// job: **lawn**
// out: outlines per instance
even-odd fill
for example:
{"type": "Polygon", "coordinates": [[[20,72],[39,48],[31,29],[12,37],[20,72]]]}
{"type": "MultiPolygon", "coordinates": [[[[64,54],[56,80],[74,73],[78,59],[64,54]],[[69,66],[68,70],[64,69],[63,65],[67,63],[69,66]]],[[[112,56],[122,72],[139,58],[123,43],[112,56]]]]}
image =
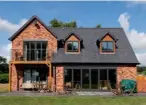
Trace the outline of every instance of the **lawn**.
{"type": "Polygon", "coordinates": [[[0,93],[7,92],[8,92],[8,84],[0,84],[0,93]]]}
{"type": "Polygon", "coordinates": [[[95,97],[91,96],[67,96],[69,97],[65,96],[56,96],[40,97],[27,97],[5,96],[1,96],[0,99],[0,105],[146,105],[146,97],[99,97],[93,96],[95,97]]]}

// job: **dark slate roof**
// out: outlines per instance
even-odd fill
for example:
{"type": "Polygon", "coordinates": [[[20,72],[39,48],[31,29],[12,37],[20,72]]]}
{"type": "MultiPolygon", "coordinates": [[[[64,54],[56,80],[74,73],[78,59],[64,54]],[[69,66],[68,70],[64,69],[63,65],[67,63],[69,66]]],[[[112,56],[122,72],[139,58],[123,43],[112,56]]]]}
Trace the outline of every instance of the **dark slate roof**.
{"type": "Polygon", "coordinates": [[[139,64],[139,63],[131,46],[127,38],[123,29],[121,28],[62,28],[50,28],[51,31],[56,35],[58,40],[61,39],[65,39],[68,34],[73,31],[74,32],[81,38],[82,38],[83,42],[84,48],[82,49],[80,54],[67,54],[64,52],[64,48],[59,48],[57,52],[54,54],[52,63],[126,63],[135,64],[139,64]],[[116,43],[117,47],[116,52],[115,54],[100,54],[99,49],[96,44],[96,41],[102,37],[108,32],[112,35],[118,40],[116,43]]]}
{"type": "Polygon", "coordinates": [[[64,52],[64,48],[59,48],[57,52],[57,53],[54,54],[52,63],[132,63],[139,64],[139,63],[128,40],[122,28],[49,28],[36,16],[32,16],[20,29],[8,39],[12,41],[20,33],[32,22],[36,19],[37,20],[50,32],[51,32],[53,36],[57,38],[57,40],[64,39],[66,39],[70,34],[71,33],[75,33],[76,36],[80,39],[81,39],[84,46],[84,49],[82,49],[80,54],[67,54],[64,52]],[[101,54],[99,53],[99,49],[96,44],[97,41],[104,37],[107,33],[111,33],[110,34],[114,39],[118,39],[118,41],[116,43],[117,49],[115,54],[101,54]]]}

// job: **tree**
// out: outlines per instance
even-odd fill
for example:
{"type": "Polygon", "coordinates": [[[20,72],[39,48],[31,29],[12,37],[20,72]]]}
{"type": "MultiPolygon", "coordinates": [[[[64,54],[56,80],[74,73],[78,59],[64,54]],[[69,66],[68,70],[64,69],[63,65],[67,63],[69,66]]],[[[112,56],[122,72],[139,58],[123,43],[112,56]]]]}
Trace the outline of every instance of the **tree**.
{"type": "Polygon", "coordinates": [[[0,57],[0,73],[8,73],[8,68],[7,59],[1,56],[0,57]]]}
{"type": "Polygon", "coordinates": [[[53,19],[49,22],[50,24],[49,28],[50,27],[65,27],[76,28],[77,26],[77,25],[76,21],[67,22],[63,22],[58,20],[54,18],[55,19],[53,19]]]}
{"type": "Polygon", "coordinates": [[[102,27],[101,24],[99,24],[95,27],[97,28],[101,28],[102,27]]]}
{"type": "Polygon", "coordinates": [[[62,27],[63,23],[54,18],[54,19],[50,21],[50,25],[52,26],[49,27],[62,27]]]}

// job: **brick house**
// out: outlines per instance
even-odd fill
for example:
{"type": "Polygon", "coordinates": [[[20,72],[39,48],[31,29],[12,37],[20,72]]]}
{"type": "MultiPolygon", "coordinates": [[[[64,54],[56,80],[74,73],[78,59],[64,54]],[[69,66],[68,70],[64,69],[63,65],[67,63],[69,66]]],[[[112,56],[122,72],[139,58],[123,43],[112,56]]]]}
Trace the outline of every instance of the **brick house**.
{"type": "Polygon", "coordinates": [[[116,84],[117,84],[123,79],[136,79],[137,74],[136,65],[139,63],[127,38],[122,28],[48,28],[37,16],[33,16],[13,35],[9,39],[12,43],[12,49],[11,58],[9,66],[9,77],[10,91],[19,91],[23,84],[31,84],[37,82],[45,82],[48,88],[52,89],[52,91],[64,91],[64,87],[66,84],[70,84],[72,88],[87,90],[109,90],[108,85],[109,83],[114,89],[116,84]]]}

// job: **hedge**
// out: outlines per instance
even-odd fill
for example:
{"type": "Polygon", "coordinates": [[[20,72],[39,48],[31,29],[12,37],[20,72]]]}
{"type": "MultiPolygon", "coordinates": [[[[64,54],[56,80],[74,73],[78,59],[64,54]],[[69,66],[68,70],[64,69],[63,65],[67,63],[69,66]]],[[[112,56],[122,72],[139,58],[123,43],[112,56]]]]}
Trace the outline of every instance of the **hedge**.
{"type": "Polygon", "coordinates": [[[0,74],[0,83],[8,83],[9,79],[8,81],[8,76],[10,75],[6,74],[0,74]]]}

